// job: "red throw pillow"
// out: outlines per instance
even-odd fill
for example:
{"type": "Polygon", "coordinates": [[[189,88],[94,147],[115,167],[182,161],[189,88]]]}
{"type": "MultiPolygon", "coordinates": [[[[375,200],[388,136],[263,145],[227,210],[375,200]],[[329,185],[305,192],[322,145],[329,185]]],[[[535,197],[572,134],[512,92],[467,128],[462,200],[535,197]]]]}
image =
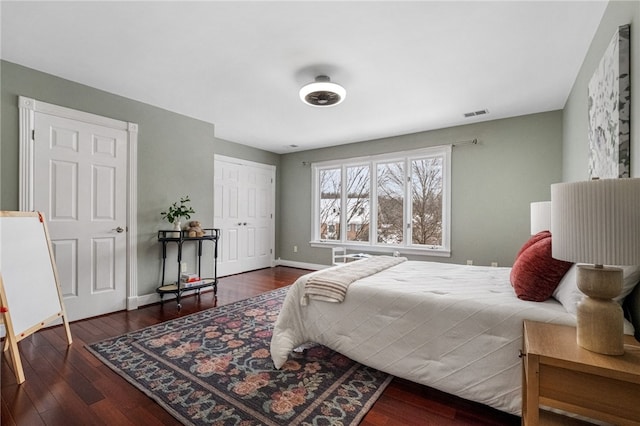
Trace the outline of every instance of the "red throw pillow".
{"type": "Polygon", "coordinates": [[[521,250],[512,268],[510,278],[517,297],[523,300],[540,302],[546,300],[551,296],[563,277],[572,265],[572,263],[554,259],[552,256],[551,241],[552,241],[550,234],[539,239],[521,250]]]}
{"type": "Polygon", "coordinates": [[[546,230],[538,233],[532,236],[531,237],[521,248],[518,252],[515,259],[516,261],[524,251],[529,247],[544,238],[551,237],[551,235],[550,231],[546,230]]]}

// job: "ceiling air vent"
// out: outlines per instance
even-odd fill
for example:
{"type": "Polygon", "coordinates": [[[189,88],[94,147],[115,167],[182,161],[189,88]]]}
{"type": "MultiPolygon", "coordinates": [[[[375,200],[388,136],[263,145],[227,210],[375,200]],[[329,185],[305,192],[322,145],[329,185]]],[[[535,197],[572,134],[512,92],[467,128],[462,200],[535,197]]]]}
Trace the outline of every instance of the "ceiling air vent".
{"type": "Polygon", "coordinates": [[[465,113],[464,112],[464,117],[467,118],[488,114],[488,110],[487,109],[483,109],[483,110],[476,111],[465,113]]]}

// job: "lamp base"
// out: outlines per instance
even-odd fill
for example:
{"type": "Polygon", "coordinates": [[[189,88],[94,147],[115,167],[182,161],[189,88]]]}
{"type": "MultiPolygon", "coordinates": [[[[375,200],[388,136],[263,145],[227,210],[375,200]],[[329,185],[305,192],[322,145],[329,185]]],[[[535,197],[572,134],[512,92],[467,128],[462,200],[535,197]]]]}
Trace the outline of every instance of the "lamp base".
{"type": "Polygon", "coordinates": [[[577,344],[582,347],[593,352],[609,355],[624,355],[623,326],[623,312],[621,306],[611,299],[619,294],[622,288],[623,271],[619,268],[611,267],[602,267],[579,265],[577,273],[577,286],[586,296],[577,304],[577,344]]]}

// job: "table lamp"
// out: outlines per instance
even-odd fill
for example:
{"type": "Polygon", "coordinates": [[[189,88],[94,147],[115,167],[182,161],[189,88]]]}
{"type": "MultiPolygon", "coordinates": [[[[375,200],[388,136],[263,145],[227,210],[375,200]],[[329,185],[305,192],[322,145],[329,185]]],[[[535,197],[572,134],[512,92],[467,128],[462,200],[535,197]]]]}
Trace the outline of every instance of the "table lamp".
{"type": "Polygon", "coordinates": [[[551,221],[551,201],[543,201],[541,202],[532,202],[530,206],[530,231],[531,235],[535,235],[540,232],[545,231],[550,231],[551,221]]]}
{"type": "Polygon", "coordinates": [[[551,189],[551,214],[552,256],[557,259],[590,265],[577,265],[577,286],[586,296],[577,304],[577,345],[594,352],[609,355],[620,355],[624,354],[623,333],[623,314],[621,306],[611,299],[618,295],[622,288],[623,273],[621,268],[606,265],[636,265],[640,263],[640,178],[619,178],[552,184],[551,189]]]}

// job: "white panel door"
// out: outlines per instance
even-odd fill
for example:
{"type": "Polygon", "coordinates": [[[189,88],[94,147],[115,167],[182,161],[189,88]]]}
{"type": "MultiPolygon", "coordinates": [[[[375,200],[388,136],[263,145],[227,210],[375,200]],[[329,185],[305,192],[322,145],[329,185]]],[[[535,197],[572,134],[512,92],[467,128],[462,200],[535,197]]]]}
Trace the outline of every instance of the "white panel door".
{"type": "Polygon", "coordinates": [[[33,201],[35,209],[45,212],[47,219],[66,310],[70,320],[76,320],[119,310],[125,309],[127,293],[126,281],[127,147],[127,131],[37,112],[35,118],[33,201]]]}
{"type": "Polygon", "coordinates": [[[221,229],[221,237],[219,245],[219,254],[218,275],[224,276],[272,266],[275,241],[274,230],[275,167],[237,160],[226,157],[216,156],[214,167],[214,226],[221,229]]]}
{"type": "Polygon", "coordinates": [[[240,200],[240,179],[241,165],[217,160],[214,163],[214,227],[221,229],[221,235],[218,247],[219,251],[218,264],[218,276],[224,276],[243,272],[242,260],[240,251],[242,224],[240,200]]]}
{"type": "Polygon", "coordinates": [[[243,270],[254,270],[271,266],[274,244],[270,238],[272,232],[273,214],[271,207],[273,180],[273,170],[255,167],[244,166],[241,175],[243,183],[241,187],[246,199],[246,208],[242,226],[245,242],[246,250],[243,254],[243,270]]]}

